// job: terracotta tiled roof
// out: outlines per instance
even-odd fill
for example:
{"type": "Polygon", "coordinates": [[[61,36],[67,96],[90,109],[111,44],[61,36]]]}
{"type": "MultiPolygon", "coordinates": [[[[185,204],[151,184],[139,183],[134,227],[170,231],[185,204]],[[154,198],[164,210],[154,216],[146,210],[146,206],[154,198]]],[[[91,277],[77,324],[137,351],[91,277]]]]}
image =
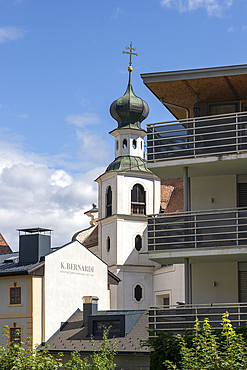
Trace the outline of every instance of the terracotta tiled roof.
{"type": "Polygon", "coordinates": [[[183,179],[181,178],[172,178],[170,179],[162,179],[161,182],[161,206],[165,213],[182,212],[183,212],[184,208],[183,189],[183,179]]]}
{"type": "Polygon", "coordinates": [[[85,247],[89,247],[95,245],[99,244],[98,243],[98,226],[96,226],[96,227],[93,231],[88,237],[83,244],[85,247]]]}
{"type": "Polygon", "coordinates": [[[12,250],[11,249],[6,242],[1,234],[0,235],[0,254],[3,254],[12,253],[12,250]]]}

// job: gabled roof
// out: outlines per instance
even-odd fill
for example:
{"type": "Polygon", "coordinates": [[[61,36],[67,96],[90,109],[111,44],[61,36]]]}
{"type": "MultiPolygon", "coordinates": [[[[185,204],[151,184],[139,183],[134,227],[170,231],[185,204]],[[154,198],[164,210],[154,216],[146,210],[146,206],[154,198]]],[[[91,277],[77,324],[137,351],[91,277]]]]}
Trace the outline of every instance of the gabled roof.
{"type": "MultiPolygon", "coordinates": [[[[78,309],[70,318],[67,322],[62,325],[60,329],[49,341],[49,352],[54,352],[56,353],[61,351],[66,352],[70,352],[77,350],[82,353],[89,354],[96,350],[103,340],[95,338],[93,341],[94,345],[93,347],[91,338],[87,336],[87,331],[84,324],[83,317],[83,312],[78,309]]],[[[140,340],[148,340],[148,331],[147,333],[148,322],[147,311],[142,311],[141,316],[126,337],[121,337],[117,339],[117,348],[118,354],[132,354],[130,355],[140,354],[149,355],[149,351],[148,347],[141,347],[140,340]]],[[[107,314],[111,314],[111,311],[100,311],[98,315],[107,314]]],[[[116,339],[109,339],[109,343],[115,343],[116,339]]],[[[120,314],[121,314],[121,311],[116,311],[120,314]]],[[[42,350],[45,347],[41,347],[42,350]]]]}
{"type": "Polygon", "coordinates": [[[9,247],[7,243],[3,237],[1,233],[0,234],[0,254],[4,254],[11,253],[12,251],[10,247],[9,247]]]}
{"type": "Polygon", "coordinates": [[[184,208],[183,186],[183,179],[181,178],[171,178],[169,179],[162,179],[161,182],[161,206],[162,210],[166,213],[183,212],[184,208]]]}
{"type": "Polygon", "coordinates": [[[41,277],[44,273],[44,268],[43,270],[44,264],[46,262],[39,262],[34,264],[24,265],[19,265],[18,263],[12,262],[4,262],[0,264],[0,278],[1,276],[12,275],[41,275],[41,277]]]}

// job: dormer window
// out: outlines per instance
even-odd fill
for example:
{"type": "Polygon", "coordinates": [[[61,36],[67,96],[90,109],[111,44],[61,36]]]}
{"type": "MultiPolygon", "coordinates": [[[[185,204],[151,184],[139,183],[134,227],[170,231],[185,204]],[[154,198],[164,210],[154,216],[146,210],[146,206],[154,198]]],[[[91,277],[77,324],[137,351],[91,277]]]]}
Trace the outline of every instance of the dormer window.
{"type": "Polygon", "coordinates": [[[106,197],[106,217],[108,217],[112,215],[112,191],[110,185],[107,190],[106,197]]]}
{"type": "Polygon", "coordinates": [[[146,214],[146,196],[143,186],[139,184],[136,184],[131,191],[131,213],[134,214],[146,214]]]}

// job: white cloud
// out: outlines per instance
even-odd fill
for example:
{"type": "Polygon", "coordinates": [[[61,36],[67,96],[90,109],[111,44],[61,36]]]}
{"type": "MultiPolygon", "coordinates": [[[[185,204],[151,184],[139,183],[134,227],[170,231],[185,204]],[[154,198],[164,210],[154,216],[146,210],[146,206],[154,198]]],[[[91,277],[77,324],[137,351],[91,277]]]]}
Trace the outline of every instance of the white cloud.
{"type": "Polygon", "coordinates": [[[86,99],[83,95],[79,96],[76,96],[76,98],[79,104],[85,107],[91,106],[90,105],[90,100],[86,99]]]}
{"type": "Polygon", "coordinates": [[[85,163],[88,162],[96,162],[99,164],[107,163],[108,160],[109,162],[109,158],[110,148],[108,142],[104,141],[101,136],[91,131],[84,131],[76,130],[77,137],[80,143],[79,150],[79,156],[85,163]]]}
{"type": "Polygon", "coordinates": [[[21,113],[15,113],[14,116],[21,119],[25,119],[29,117],[29,114],[20,112],[21,113]]]}
{"type": "Polygon", "coordinates": [[[228,32],[234,32],[235,30],[236,29],[232,26],[228,28],[227,31],[228,32]]]}
{"type": "Polygon", "coordinates": [[[10,26],[6,26],[4,27],[0,27],[0,43],[3,43],[9,41],[13,41],[24,37],[27,32],[27,31],[19,27],[10,26]]]}
{"type": "Polygon", "coordinates": [[[0,129],[0,205],[0,231],[9,244],[14,250],[18,250],[18,239],[17,228],[42,227],[54,229],[52,240],[53,247],[62,245],[70,241],[74,233],[89,226],[89,219],[83,213],[91,208],[93,202],[97,202],[97,185],[93,180],[105,171],[104,160],[109,153],[109,147],[99,136],[87,133],[85,137],[77,130],[79,149],[81,156],[74,165],[77,170],[76,174],[66,171],[65,166],[70,167],[69,159],[63,154],[51,157],[25,152],[22,146],[23,138],[18,137],[10,139],[10,132],[6,129],[0,129]],[[81,171],[84,167],[84,172],[78,171],[80,165],[81,171]]]}
{"type": "Polygon", "coordinates": [[[100,122],[100,118],[97,114],[93,113],[85,113],[83,114],[71,114],[66,116],[65,121],[70,124],[73,124],[77,126],[82,127],[87,126],[85,125],[97,124],[100,122]]]}
{"type": "Polygon", "coordinates": [[[162,7],[167,7],[174,8],[180,11],[180,12],[191,11],[196,10],[200,8],[204,8],[207,12],[209,16],[215,16],[219,17],[222,16],[223,12],[232,5],[232,0],[161,0],[161,3],[160,1],[162,7]]]}
{"type": "Polygon", "coordinates": [[[113,18],[117,18],[122,12],[123,14],[123,10],[119,7],[117,7],[115,14],[111,17],[113,18]]]}

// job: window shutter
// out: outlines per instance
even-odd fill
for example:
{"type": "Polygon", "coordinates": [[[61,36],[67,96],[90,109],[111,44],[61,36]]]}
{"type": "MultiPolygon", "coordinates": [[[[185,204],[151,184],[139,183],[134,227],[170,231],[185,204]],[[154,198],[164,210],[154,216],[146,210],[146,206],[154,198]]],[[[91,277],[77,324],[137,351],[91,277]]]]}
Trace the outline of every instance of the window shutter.
{"type": "Polygon", "coordinates": [[[247,183],[239,183],[237,184],[238,188],[238,207],[247,207],[247,183]]]}
{"type": "Polygon", "coordinates": [[[242,302],[247,302],[247,271],[239,271],[239,301],[242,302]]]}

